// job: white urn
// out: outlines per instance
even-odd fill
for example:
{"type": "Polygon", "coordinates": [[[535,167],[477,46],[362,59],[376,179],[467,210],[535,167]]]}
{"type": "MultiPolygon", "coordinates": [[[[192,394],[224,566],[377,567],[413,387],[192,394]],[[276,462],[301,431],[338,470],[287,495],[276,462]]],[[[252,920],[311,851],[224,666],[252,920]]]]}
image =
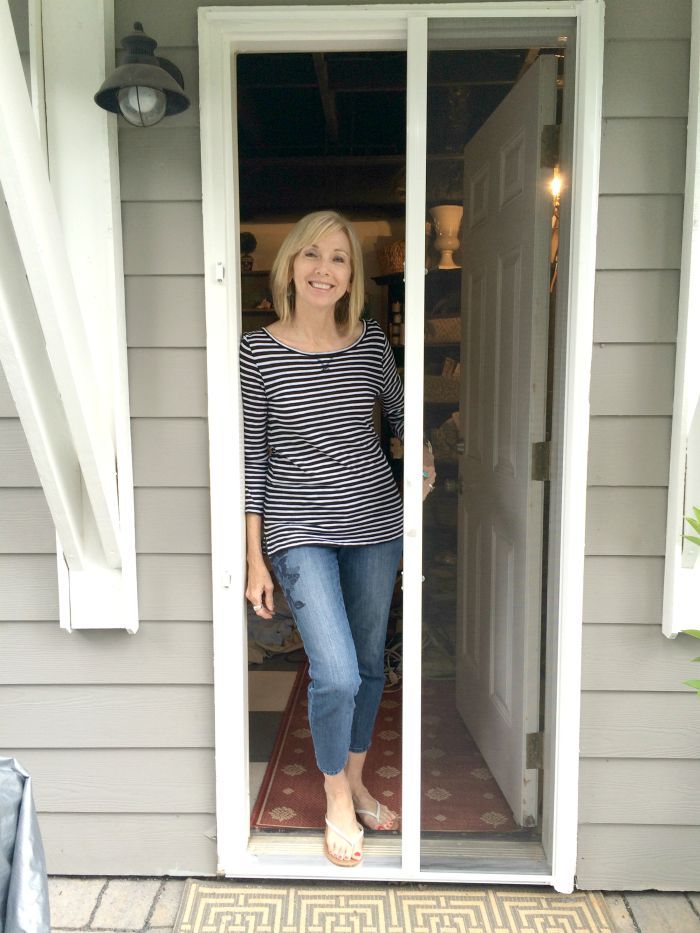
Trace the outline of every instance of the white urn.
{"type": "Polygon", "coordinates": [[[433,226],[436,234],[435,247],[440,253],[440,258],[438,264],[438,269],[452,269],[459,268],[453,258],[453,253],[460,245],[458,236],[463,214],[463,207],[459,205],[446,204],[432,207],[429,212],[433,219],[433,226]]]}

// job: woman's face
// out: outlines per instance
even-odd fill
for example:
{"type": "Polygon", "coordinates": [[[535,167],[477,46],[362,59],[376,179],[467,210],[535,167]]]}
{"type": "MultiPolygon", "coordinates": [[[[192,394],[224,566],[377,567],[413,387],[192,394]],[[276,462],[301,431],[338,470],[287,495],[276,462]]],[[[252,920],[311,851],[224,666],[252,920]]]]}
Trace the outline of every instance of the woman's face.
{"type": "Polygon", "coordinates": [[[337,301],[343,297],[350,289],[352,275],[350,242],[344,231],[335,231],[327,234],[300,251],[295,258],[293,264],[292,277],[296,290],[295,307],[298,308],[300,304],[319,309],[334,308],[337,301]]]}

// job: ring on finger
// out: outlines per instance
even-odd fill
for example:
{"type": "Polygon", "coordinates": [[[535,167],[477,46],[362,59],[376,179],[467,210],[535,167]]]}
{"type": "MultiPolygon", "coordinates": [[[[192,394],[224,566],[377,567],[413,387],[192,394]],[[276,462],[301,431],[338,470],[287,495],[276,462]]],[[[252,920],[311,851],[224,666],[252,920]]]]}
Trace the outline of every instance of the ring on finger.
{"type": "Polygon", "coordinates": [[[262,604],[257,604],[259,605],[253,605],[253,609],[256,611],[262,608],[262,604]]]}

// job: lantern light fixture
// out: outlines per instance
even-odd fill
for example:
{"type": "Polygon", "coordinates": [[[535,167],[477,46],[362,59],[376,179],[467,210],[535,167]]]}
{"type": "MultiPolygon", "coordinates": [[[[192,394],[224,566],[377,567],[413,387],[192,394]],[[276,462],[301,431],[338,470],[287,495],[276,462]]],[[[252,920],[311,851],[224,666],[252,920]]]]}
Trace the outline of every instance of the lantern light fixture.
{"type": "Polygon", "coordinates": [[[154,55],[157,41],[145,34],[141,22],[135,22],[132,33],[122,39],[122,47],[126,50],[122,63],[107,77],[94,97],[95,102],[105,110],[116,113],[120,112],[130,124],[141,127],[154,125],[164,117],[182,112],[190,106],[190,100],[184,92],[184,81],[181,71],[169,60],[154,55]]]}

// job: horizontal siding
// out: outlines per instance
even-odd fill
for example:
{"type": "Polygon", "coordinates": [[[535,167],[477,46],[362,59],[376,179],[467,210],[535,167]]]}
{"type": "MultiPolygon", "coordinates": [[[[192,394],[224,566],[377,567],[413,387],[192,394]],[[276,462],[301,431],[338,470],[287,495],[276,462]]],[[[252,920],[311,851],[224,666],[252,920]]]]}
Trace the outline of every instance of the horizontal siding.
{"type": "Polygon", "coordinates": [[[650,344],[657,343],[675,343],[676,336],[679,289],[679,270],[650,269],[646,270],[618,270],[598,271],[596,275],[595,294],[594,343],[604,343],[650,344]]]}
{"type": "Polygon", "coordinates": [[[134,481],[135,486],[209,486],[208,438],[208,427],[205,419],[188,419],[132,418],[131,425],[134,481]]]}
{"type": "Polygon", "coordinates": [[[181,554],[142,554],[137,556],[138,598],[140,619],[145,620],[179,620],[212,621],[212,575],[210,554],[181,554]]]}
{"type": "MultiPolygon", "coordinates": [[[[686,0],[663,0],[663,4],[655,0],[607,0],[605,15],[605,35],[607,40],[618,39],[645,39],[649,40],[670,39],[687,39],[690,34],[690,3],[686,0]]],[[[127,4],[137,6],[132,0],[127,4]]]]}
{"type": "Polygon", "coordinates": [[[155,127],[155,132],[147,133],[125,130],[119,134],[119,160],[122,179],[121,192],[122,202],[137,201],[202,200],[201,149],[198,127],[166,124],[155,127]]]}
{"type": "MultiPolygon", "coordinates": [[[[682,693],[645,692],[645,684],[640,681],[637,692],[622,689],[606,691],[584,691],[582,695],[581,749],[582,757],[700,759],[700,704],[696,695],[688,690],[682,693]]],[[[672,786],[673,765],[669,763],[669,791],[672,786]]]]}
{"type": "Polygon", "coordinates": [[[663,555],[665,547],[665,523],[667,500],[666,488],[606,487],[590,487],[587,496],[586,527],[586,553],[592,555],[633,555],[642,556],[663,555]]]}
{"type": "Polygon", "coordinates": [[[137,634],[131,635],[122,630],[91,630],[73,632],[69,637],[53,622],[24,622],[5,622],[2,631],[3,666],[0,670],[0,683],[9,685],[50,684],[202,684],[213,682],[213,651],[211,625],[199,622],[143,622],[137,634]],[[31,654],[26,650],[29,642],[32,646],[31,654]]]}
{"type": "Polygon", "coordinates": [[[153,275],[158,274],[181,275],[203,275],[203,244],[201,200],[186,201],[128,202],[122,204],[122,214],[124,245],[124,270],[126,275],[153,275]]]}
{"type": "Polygon", "coordinates": [[[664,562],[663,557],[617,556],[598,556],[590,555],[585,558],[584,569],[583,623],[623,623],[661,625],[664,562]]]}
{"type": "MultiPolygon", "coordinates": [[[[168,875],[183,876],[213,875],[216,871],[215,819],[209,814],[172,813],[168,814],[116,813],[46,813],[41,815],[41,829],[49,874],[152,876],[168,875]]],[[[138,787],[138,773],[131,777],[135,794],[138,787]]]]}
{"type": "Polygon", "coordinates": [[[697,652],[687,636],[667,641],[661,630],[666,509],[682,226],[688,86],[690,0],[658,4],[645,0],[611,0],[607,3],[593,355],[591,376],[582,677],[581,757],[577,878],[578,887],[694,889],[700,878],[700,812],[696,798],[700,759],[700,703],[683,681],[694,675],[691,659],[697,652]]]}
{"type": "Polygon", "coordinates": [[[3,720],[0,724],[0,747],[7,749],[42,748],[211,748],[213,744],[213,689],[207,685],[152,685],[94,686],[81,685],[36,685],[0,687],[0,705],[3,710],[3,720]]]}
{"type": "Polygon", "coordinates": [[[197,417],[206,417],[207,412],[206,381],[206,354],[204,349],[194,348],[142,348],[128,350],[129,384],[132,417],[176,417],[180,418],[197,417]]]}
{"type": "Polygon", "coordinates": [[[625,418],[611,416],[591,418],[589,441],[588,483],[592,486],[667,486],[669,473],[671,417],[647,417],[625,418]]]}
{"type": "Polygon", "coordinates": [[[689,39],[662,39],[653,41],[626,39],[606,41],[604,64],[603,117],[682,117],[687,117],[689,70],[689,39]]]}
{"type": "MultiPolygon", "coordinates": [[[[665,0],[662,4],[656,0],[608,0],[606,7],[605,32],[608,39],[618,38],[653,39],[687,39],[690,32],[689,3],[685,0],[665,0]]],[[[194,47],[197,42],[197,8],[202,4],[197,0],[178,0],[177,6],[170,0],[150,0],[148,8],[150,16],[157,22],[159,43],[173,51],[182,47],[194,47]]],[[[119,36],[130,32],[134,20],[143,15],[143,6],[140,0],[120,0],[115,10],[115,34],[119,36]]],[[[277,5],[266,0],[245,0],[244,6],[258,6],[285,5],[285,0],[277,0],[277,5]]],[[[211,7],[222,6],[237,6],[223,0],[206,4],[211,7]]],[[[333,0],[338,6],[347,0],[333,0]]],[[[335,5],[327,0],[323,0],[323,5],[335,5]]]]}
{"type": "MultiPolygon", "coordinates": [[[[0,554],[0,622],[12,621],[59,620],[57,571],[57,563],[55,554],[0,554]]],[[[27,652],[31,650],[27,644],[27,652]]]]}
{"type": "Polygon", "coordinates": [[[163,275],[142,276],[130,275],[125,278],[125,296],[127,311],[127,343],[130,348],[153,347],[173,347],[202,348],[206,345],[204,282],[203,276],[163,275]]]}
{"type": "Polygon", "coordinates": [[[43,489],[39,488],[12,488],[0,489],[0,514],[3,518],[0,522],[0,553],[8,554],[29,553],[55,553],[56,545],[55,529],[47,505],[43,489]]]}
{"type": "Polygon", "coordinates": [[[667,639],[657,625],[611,623],[604,625],[585,625],[583,633],[583,654],[582,687],[586,690],[612,691],[616,690],[678,692],[687,692],[691,689],[682,682],[696,675],[691,660],[697,653],[697,644],[690,636],[680,635],[674,640],[667,639]]]}
{"type": "Polygon", "coordinates": [[[0,418],[0,487],[40,486],[40,480],[19,418],[6,418],[0,418]]]}
{"type": "Polygon", "coordinates": [[[649,888],[672,891],[700,891],[700,826],[658,825],[582,824],[579,830],[576,880],[578,887],[609,890],[645,890],[649,888]]]}
{"type": "Polygon", "coordinates": [[[590,403],[592,415],[672,415],[672,410],[675,357],[675,346],[663,344],[609,344],[593,346],[590,403]]]}
{"type": "Polygon", "coordinates": [[[681,117],[605,119],[602,127],[600,189],[601,194],[683,194],[685,182],[686,115],[681,117]]]}
{"type": "Polygon", "coordinates": [[[680,264],[683,200],[680,195],[620,195],[605,195],[600,198],[599,207],[597,246],[597,264],[599,269],[678,269],[680,264]]]}
{"type": "Polygon", "coordinates": [[[215,813],[213,749],[23,749],[17,758],[32,776],[35,805],[42,815],[49,813],[97,813],[107,811],[121,811],[125,813],[215,813]],[[138,793],[135,792],[134,775],[138,775],[138,793]]]}
{"type": "Polygon", "coordinates": [[[579,816],[584,823],[648,823],[686,825],[691,824],[700,826],[700,761],[686,760],[674,761],[671,770],[666,760],[610,759],[589,759],[583,762],[579,779],[586,792],[582,797],[582,807],[579,816]],[[669,771],[673,777],[672,788],[668,783],[669,771]]]}
{"type": "Polygon", "coordinates": [[[175,553],[180,554],[211,553],[210,502],[208,488],[179,488],[135,488],[135,509],[139,518],[136,527],[136,548],[138,553],[175,553]]]}

